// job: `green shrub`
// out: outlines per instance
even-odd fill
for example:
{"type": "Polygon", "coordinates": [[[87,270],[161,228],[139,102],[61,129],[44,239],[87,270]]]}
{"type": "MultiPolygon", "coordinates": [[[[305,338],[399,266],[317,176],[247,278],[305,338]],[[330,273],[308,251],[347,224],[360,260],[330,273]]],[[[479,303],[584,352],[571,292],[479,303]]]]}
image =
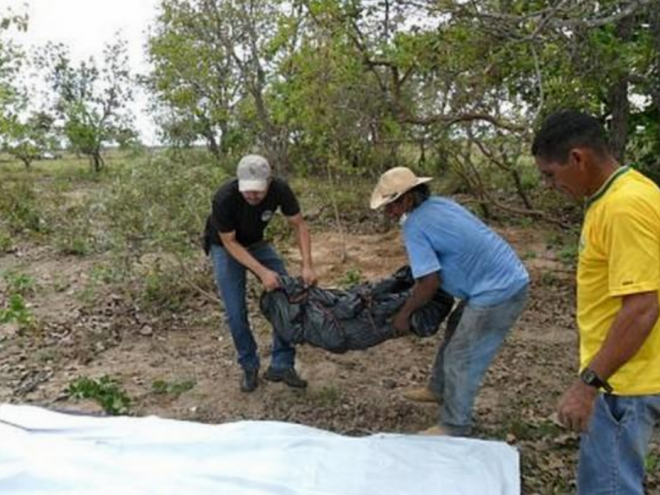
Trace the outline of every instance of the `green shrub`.
{"type": "Polygon", "coordinates": [[[0,253],[5,252],[9,252],[13,247],[13,242],[11,234],[8,232],[0,225],[0,253]]]}
{"type": "Polygon", "coordinates": [[[363,281],[363,277],[362,273],[360,269],[356,267],[352,267],[347,270],[342,277],[338,282],[341,287],[345,288],[349,288],[355,286],[363,281]]]}
{"type": "Polygon", "coordinates": [[[145,276],[142,277],[143,282],[138,297],[145,307],[150,308],[168,309],[172,311],[176,311],[180,309],[186,296],[190,294],[190,287],[185,283],[184,276],[181,272],[180,267],[169,264],[166,266],[157,259],[148,269],[145,276]]]}
{"type": "Polygon", "coordinates": [[[33,292],[36,285],[34,280],[31,276],[14,271],[8,271],[3,273],[2,277],[7,285],[7,289],[9,293],[25,296],[33,292]]]}
{"type": "Polygon", "coordinates": [[[124,390],[120,386],[119,381],[106,375],[97,380],[86,377],[80,377],[74,380],[67,388],[67,392],[72,398],[85,399],[91,399],[98,403],[106,413],[113,415],[126,414],[129,410],[131,400],[124,390]]]}
{"type": "Polygon", "coordinates": [[[276,241],[284,241],[290,238],[293,229],[290,227],[289,223],[283,215],[276,214],[269,223],[264,233],[264,239],[271,242],[276,241]]]}
{"type": "Polygon", "coordinates": [[[22,329],[31,327],[34,323],[34,319],[31,311],[27,306],[23,297],[19,294],[11,294],[9,297],[5,308],[0,308],[0,323],[7,323],[16,322],[22,329]]]}
{"type": "Polygon", "coordinates": [[[121,250],[140,251],[157,249],[167,251],[178,251],[188,249],[193,245],[198,246],[206,217],[210,210],[212,195],[227,174],[218,167],[212,168],[205,166],[183,166],[161,155],[153,159],[136,163],[121,170],[112,179],[104,204],[106,212],[106,223],[113,228],[111,232],[113,247],[121,250]]]}
{"type": "Polygon", "coordinates": [[[40,210],[36,192],[28,180],[4,180],[0,182],[0,216],[11,233],[20,233],[25,231],[42,232],[47,230],[47,225],[40,210]]]}
{"type": "Polygon", "coordinates": [[[54,242],[58,251],[66,255],[84,256],[94,252],[106,251],[110,246],[108,231],[112,226],[107,225],[104,218],[104,207],[99,203],[100,199],[96,197],[88,197],[81,202],[61,209],[57,217],[52,220],[54,242]]]}

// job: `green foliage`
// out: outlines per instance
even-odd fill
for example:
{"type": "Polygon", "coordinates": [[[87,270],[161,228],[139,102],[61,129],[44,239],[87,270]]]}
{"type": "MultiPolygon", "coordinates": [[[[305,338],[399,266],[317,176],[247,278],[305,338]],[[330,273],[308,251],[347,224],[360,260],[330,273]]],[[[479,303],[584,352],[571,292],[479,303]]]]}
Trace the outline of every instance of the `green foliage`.
{"type": "Polygon", "coordinates": [[[575,265],[578,259],[579,253],[578,249],[579,245],[579,232],[576,230],[572,230],[568,232],[556,232],[549,235],[546,240],[547,246],[556,250],[559,260],[568,265],[575,265]]]}
{"type": "Polygon", "coordinates": [[[34,320],[31,310],[28,308],[24,299],[20,294],[15,293],[10,295],[4,308],[0,307],[0,323],[8,323],[15,322],[23,329],[32,327],[34,320]]]}
{"type": "Polygon", "coordinates": [[[572,243],[564,246],[559,250],[558,255],[559,259],[564,263],[568,265],[573,265],[577,262],[579,253],[577,243],[572,243]]]}
{"type": "Polygon", "coordinates": [[[117,172],[111,180],[108,195],[103,199],[106,218],[113,230],[109,233],[113,249],[130,253],[155,250],[185,252],[199,249],[200,235],[203,230],[205,220],[210,210],[210,201],[215,190],[226,177],[222,169],[209,167],[204,164],[186,167],[164,156],[157,156],[146,161],[139,161],[117,172]]]}
{"type": "Polygon", "coordinates": [[[22,296],[26,296],[30,294],[34,291],[36,285],[34,280],[31,276],[21,273],[13,271],[6,271],[2,276],[7,286],[8,292],[22,296]]]}
{"type": "Polygon", "coordinates": [[[8,298],[0,308],[0,323],[10,323],[15,322],[22,331],[34,327],[34,317],[26,302],[25,297],[33,293],[35,289],[35,282],[33,278],[25,274],[14,271],[6,271],[1,275],[6,285],[6,291],[8,298]]]}
{"type": "Polygon", "coordinates": [[[84,256],[96,251],[101,251],[109,247],[109,242],[106,231],[102,226],[103,212],[98,203],[98,199],[93,197],[82,200],[80,204],[63,205],[57,218],[53,219],[54,230],[53,234],[55,247],[63,254],[78,256],[84,256]]]}
{"type": "MultiPolygon", "coordinates": [[[[165,0],[149,45],[151,59],[155,69],[149,81],[160,103],[165,105],[164,131],[174,144],[188,145],[201,138],[218,157],[245,151],[251,143],[260,143],[278,165],[287,165],[287,156],[298,172],[312,176],[375,177],[385,168],[405,164],[435,175],[444,175],[449,168],[459,185],[455,190],[472,194],[483,204],[515,198],[527,209],[534,209],[540,182],[528,152],[532,130],[541,119],[556,108],[579,107],[613,123],[617,114],[630,117],[627,127],[612,129],[618,142],[630,138],[629,156],[647,173],[659,178],[660,134],[657,130],[660,97],[655,89],[660,68],[657,43],[660,27],[654,8],[639,1],[628,15],[609,22],[609,15],[624,7],[622,2],[614,0],[599,4],[583,2],[565,12],[560,9],[543,15],[544,2],[464,2],[456,0],[419,3],[321,0],[290,4],[275,2],[244,3],[165,0]],[[619,101],[613,96],[623,81],[627,85],[619,101]]],[[[556,210],[556,203],[543,204],[556,210]]]]}
{"type": "MultiPolygon", "coordinates": [[[[30,168],[32,162],[42,157],[45,152],[55,148],[56,143],[53,126],[54,118],[44,112],[35,112],[23,120],[16,114],[6,119],[4,129],[3,149],[24,164],[26,168],[30,168]]],[[[19,109],[20,113],[25,113],[27,106],[27,101],[19,109]]]]}
{"type": "Polygon", "coordinates": [[[238,83],[234,64],[215,23],[209,20],[215,18],[220,22],[225,19],[224,15],[215,17],[205,10],[212,8],[210,3],[204,4],[198,1],[188,2],[168,0],[162,2],[162,9],[148,43],[149,58],[154,68],[147,82],[157,99],[172,108],[175,112],[164,112],[159,115],[163,137],[174,147],[189,147],[198,139],[204,139],[216,155],[229,152],[236,144],[234,128],[236,124],[230,110],[235,103],[233,99],[238,83]],[[221,134],[221,143],[215,137],[221,134]]]}
{"type": "Polygon", "coordinates": [[[131,399],[121,387],[119,381],[104,374],[99,380],[86,377],[79,377],[70,383],[66,391],[72,398],[83,399],[92,399],[102,407],[105,412],[112,415],[128,414],[131,402],[131,399]]]}
{"type": "Polygon", "coordinates": [[[48,227],[44,220],[38,195],[31,183],[26,180],[2,180],[0,183],[0,216],[11,233],[17,234],[25,231],[40,232],[46,232],[48,227]]]}
{"type": "Polygon", "coordinates": [[[192,390],[196,384],[196,380],[186,380],[169,382],[165,380],[159,379],[152,382],[152,389],[153,393],[159,395],[170,395],[175,397],[175,398],[188,391],[192,390]]]}
{"type": "Polygon", "coordinates": [[[150,263],[141,277],[142,282],[137,296],[146,309],[152,309],[176,311],[180,310],[186,300],[190,297],[192,290],[190,286],[185,282],[188,275],[181,266],[172,262],[167,262],[161,259],[156,259],[150,263]]]}
{"type": "Polygon", "coordinates": [[[11,250],[13,246],[12,236],[7,232],[6,232],[4,228],[0,223],[0,253],[7,252],[11,250]]]}
{"type": "Polygon", "coordinates": [[[135,133],[132,129],[132,117],[128,107],[132,97],[133,79],[129,69],[126,41],[118,39],[105,47],[102,65],[98,65],[93,58],[74,66],[67,48],[63,45],[49,44],[37,60],[39,67],[45,71],[48,82],[55,95],[53,111],[63,122],[63,131],[73,151],[89,157],[95,171],[99,172],[105,163],[101,154],[104,145],[111,143],[123,144],[134,139],[135,133]]]}
{"type": "Polygon", "coordinates": [[[292,229],[285,217],[282,215],[276,214],[270,221],[264,233],[264,238],[269,241],[283,241],[289,239],[292,233],[292,229]]]}
{"type": "Polygon", "coordinates": [[[346,271],[342,277],[338,282],[341,287],[345,288],[349,288],[359,284],[359,283],[363,282],[363,275],[359,267],[351,267],[346,271]]]}
{"type": "Polygon", "coordinates": [[[341,390],[334,386],[325,385],[320,389],[312,391],[308,393],[309,398],[314,405],[318,407],[332,408],[338,406],[342,399],[342,394],[341,390]]]}
{"type": "Polygon", "coordinates": [[[553,438],[561,433],[561,428],[552,422],[547,420],[536,423],[531,423],[528,421],[521,421],[516,419],[511,422],[506,431],[515,436],[518,441],[538,441],[547,438],[553,438]]]}
{"type": "Polygon", "coordinates": [[[6,133],[12,129],[12,120],[11,115],[15,114],[15,104],[20,101],[20,93],[16,85],[17,75],[24,61],[25,54],[7,37],[7,33],[14,28],[24,31],[27,26],[27,15],[17,14],[4,9],[0,14],[0,141],[4,141],[6,133]]]}

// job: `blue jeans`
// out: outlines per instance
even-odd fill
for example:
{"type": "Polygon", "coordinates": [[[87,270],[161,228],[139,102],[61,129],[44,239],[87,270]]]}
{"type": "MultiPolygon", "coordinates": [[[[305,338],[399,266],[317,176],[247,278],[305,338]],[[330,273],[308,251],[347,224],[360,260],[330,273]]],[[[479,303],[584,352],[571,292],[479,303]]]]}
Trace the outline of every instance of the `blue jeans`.
{"type": "MultiPolygon", "coordinates": [[[[238,353],[238,362],[243,369],[258,369],[260,365],[256,343],[249,324],[246,297],[246,268],[232,257],[223,247],[213,244],[210,252],[215,270],[216,284],[223,302],[227,321],[235,347],[238,353]]],[[[268,268],[282,275],[287,274],[283,261],[273,247],[265,241],[246,248],[255,259],[268,268]]],[[[271,367],[277,369],[293,368],[295,359],[295,349],[288,343],[273,333],[271,367]]]]}
{"type": "Polygon", "coordinates": [[[486,371],[509,332],[522,312],[528,299],[529,286],[527,285],[511,297],[502,303],[490,306],[479,306],[466,304],[457,326],[453,328],[448,324],[446,336],[436,356],[429,388],[441,401],[439,424],[450,434],[458,436],[468,436],[472,431],[472,411],[475,399],[486,371]]]}
{"type": "Polygon", "coordinates": [[[599,394],[596,400],[588,431],[581,436],[578,470],[578,493],[584,495],[643,495],[644,465],[653,429],[660,419],[660,395],[636,396],[627,397],[604,394],[599,394]]]}

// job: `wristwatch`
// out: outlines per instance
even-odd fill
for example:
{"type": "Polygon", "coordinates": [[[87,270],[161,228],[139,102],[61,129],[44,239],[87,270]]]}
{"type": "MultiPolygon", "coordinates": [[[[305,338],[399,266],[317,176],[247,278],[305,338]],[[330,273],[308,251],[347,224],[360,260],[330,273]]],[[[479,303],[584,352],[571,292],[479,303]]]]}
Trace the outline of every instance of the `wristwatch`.
{"type": "Polygon", "coordinates": [[[605,390],[609,395],[614,391],[607,381],[600,378],[593,370],[588,367],[585,367],[580,374],[581,381],[589,386],[605,390]]]}

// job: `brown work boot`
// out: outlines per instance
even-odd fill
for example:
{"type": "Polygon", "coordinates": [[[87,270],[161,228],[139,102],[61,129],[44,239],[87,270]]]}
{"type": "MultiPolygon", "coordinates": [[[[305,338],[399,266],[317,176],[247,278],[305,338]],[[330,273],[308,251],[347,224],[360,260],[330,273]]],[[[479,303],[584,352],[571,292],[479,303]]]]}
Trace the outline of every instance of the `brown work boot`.
{"type": "Polygon", "coordinates": [[[299,376],[294,368],[277,369],[269,367],[263,376],[264,379],[273,382],[283,382],[290,387],[295,388],[303,389],[307,387],[307,381],[303,379],[299,376]]]}
{"type": "Polygon", "coordinates": [[[438,425],[436,425],[417,433],[420,435],[433,436],[449,436],[449,432],[447,431],[442,427],[438,425]]]}
{"type": "Polygon", "coordinates": [[[402,394],[405,399],[416,402],[429,403],[439,403],[440,401],[438,397],[427,387],[423,386],[424,387],[414,387],[406,389],[402,394]]]}

